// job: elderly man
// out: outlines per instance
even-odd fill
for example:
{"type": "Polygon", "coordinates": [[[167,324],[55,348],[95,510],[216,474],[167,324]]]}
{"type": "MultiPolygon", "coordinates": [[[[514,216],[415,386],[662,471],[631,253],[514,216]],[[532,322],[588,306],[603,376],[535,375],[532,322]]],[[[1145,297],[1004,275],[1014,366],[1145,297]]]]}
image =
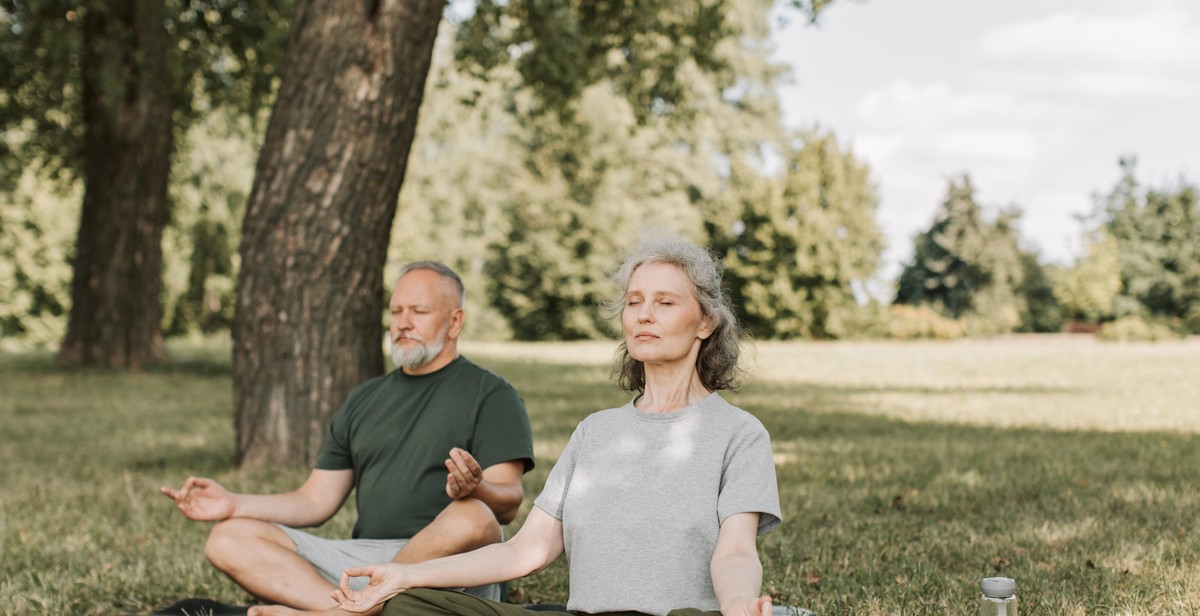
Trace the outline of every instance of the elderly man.
{"type": "MultiPolygon", "coordinates": [[[[521,476],[533,467],[531,432],[523,402],[509,383],[457,354],[457,342],[464,324],[463,285],[456,273],[438,262],[409,263],[401,272],[390,301],[390,333],[392,356],[399,369],[358,386],[332,420],[329,436],[307,481],[296,492],[268,495],[230,493],[210,479],[190,477],[179,490],[161,488],[188,519],[216,521],[204,550],[210,562],[253,595],[282,606],[252,608],[251,614],[290,612],[290,608],[314,611],[336,609],[330,595],[344,568],[382,561],[411,563],[470,550],[500,540],[500,526],[513,520],[523,499],[521,476]],[[296,529],[322,524],[336,513],[354,487],[358,514],[351,540],[328,540],[296,529]]],[[[495,585],[467,591],[496,599],[500,590],[495,585]]]]}

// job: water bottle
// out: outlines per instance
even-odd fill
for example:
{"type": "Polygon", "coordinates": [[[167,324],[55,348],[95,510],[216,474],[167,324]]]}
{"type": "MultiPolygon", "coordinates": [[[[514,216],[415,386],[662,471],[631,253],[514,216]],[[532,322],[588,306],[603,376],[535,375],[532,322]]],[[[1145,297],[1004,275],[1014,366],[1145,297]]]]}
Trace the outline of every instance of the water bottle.
{"type": "Polygon", "coordinates": [[[983,579],[981,584],[983,593],[980,602],[979,616],[1018,616],[1018,601],[1015,593],[1016,585],[1014,579],[1002,577],[993,577],[983,579]]]}

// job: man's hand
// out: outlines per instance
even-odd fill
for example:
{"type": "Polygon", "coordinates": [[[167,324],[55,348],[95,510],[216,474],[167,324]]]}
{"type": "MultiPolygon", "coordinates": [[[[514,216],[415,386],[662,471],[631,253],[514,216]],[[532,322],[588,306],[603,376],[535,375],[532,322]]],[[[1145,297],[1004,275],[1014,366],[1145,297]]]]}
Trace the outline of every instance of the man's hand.
{"type": "Polygon", "coordinates": [[[198,521],[220,521],[232,517],[236,509],[237,503],[236,497],[216,482],[206,478],[189,477],[180,490],[174,490],[166,486],[161,487],[160,491],[175,502],[178,508],[188,519],[198,521]]]}
{"type": "Polygon", "coordinates": [[[460,448],[453,448],[450,452],[450,457],[444,461],[448,471],[446,488],[446,492],[449,497],[456,500],[470,496],[479,485],[483,477],[483,470],[471,454],[460,448]]]}
{"type": "Polygon", "coordinates": [[[722,616],[772,616],[773,612],[772,600],[769,595],[765,595],[756,599],[751,598],[741,601],[735,603],[731,609],[722,609],[722,616]]]}
{"type": "Polygon", "coordinates": [[[392,563],[347,568],[344,570],[339,587],[330,593],[331,598],[345,611],[357,613],[366,612],[372,608],[383,603],[397,594],[409,588],[404,578],[404,566],[392,563]],[[370,580],[368,585],[360,590],[352,590],[349,585],[350,577],[370,576],[370,580]]]}

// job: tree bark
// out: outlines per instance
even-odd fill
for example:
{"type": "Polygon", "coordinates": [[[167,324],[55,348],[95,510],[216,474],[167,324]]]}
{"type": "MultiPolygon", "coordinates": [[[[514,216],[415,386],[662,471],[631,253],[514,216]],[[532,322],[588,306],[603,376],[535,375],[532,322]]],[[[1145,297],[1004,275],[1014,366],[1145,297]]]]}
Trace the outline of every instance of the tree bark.
{"type": "Polygon", "coordinates": [[[234,398],[238,465],[311,465],[326,437],[328,421],[354,386],[382,372],[384,287],[382,277],[389,236],[445,0],[306,0],[297,3],[279,91],[260,156],[243,227],[237,306],[233,329],[234,398]]]}
{"type": "Polygon", "coordinates": [[[74,261],[71,311],[58,360],[136,369],[162,359],[165,354],[161,332],[162,234],[169,215],[167,194],[171,154],[173,150],[171,80],[169,58],[170,38],[163,25],[165,10],[161,0],[108,0],[89,4],[84,16],[82,62],[85,133],[85,193],[74,261]]]}

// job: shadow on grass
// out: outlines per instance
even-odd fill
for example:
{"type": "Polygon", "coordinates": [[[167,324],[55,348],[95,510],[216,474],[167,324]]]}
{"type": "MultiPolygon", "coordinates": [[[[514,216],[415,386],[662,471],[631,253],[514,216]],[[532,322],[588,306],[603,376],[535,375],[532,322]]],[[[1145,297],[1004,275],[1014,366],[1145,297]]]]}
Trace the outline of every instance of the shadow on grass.
{"type": "MultiPolygon", "coordinates": [[[[233,374],[228,350],[214,345],[204,346],[191,345],[181,348],[172,348],[165,361],[148,367],[143,372],[150,374],[179,374],[206,377],[228,377],[233,374]]],[[[54,353],[48,350],[32,350],[0,354],[0,373],[35,373],[51,375],[73,375],[77,374],[100,375],[121,375],[130,373],[126,369],[57,362],[54,353]]]]}

